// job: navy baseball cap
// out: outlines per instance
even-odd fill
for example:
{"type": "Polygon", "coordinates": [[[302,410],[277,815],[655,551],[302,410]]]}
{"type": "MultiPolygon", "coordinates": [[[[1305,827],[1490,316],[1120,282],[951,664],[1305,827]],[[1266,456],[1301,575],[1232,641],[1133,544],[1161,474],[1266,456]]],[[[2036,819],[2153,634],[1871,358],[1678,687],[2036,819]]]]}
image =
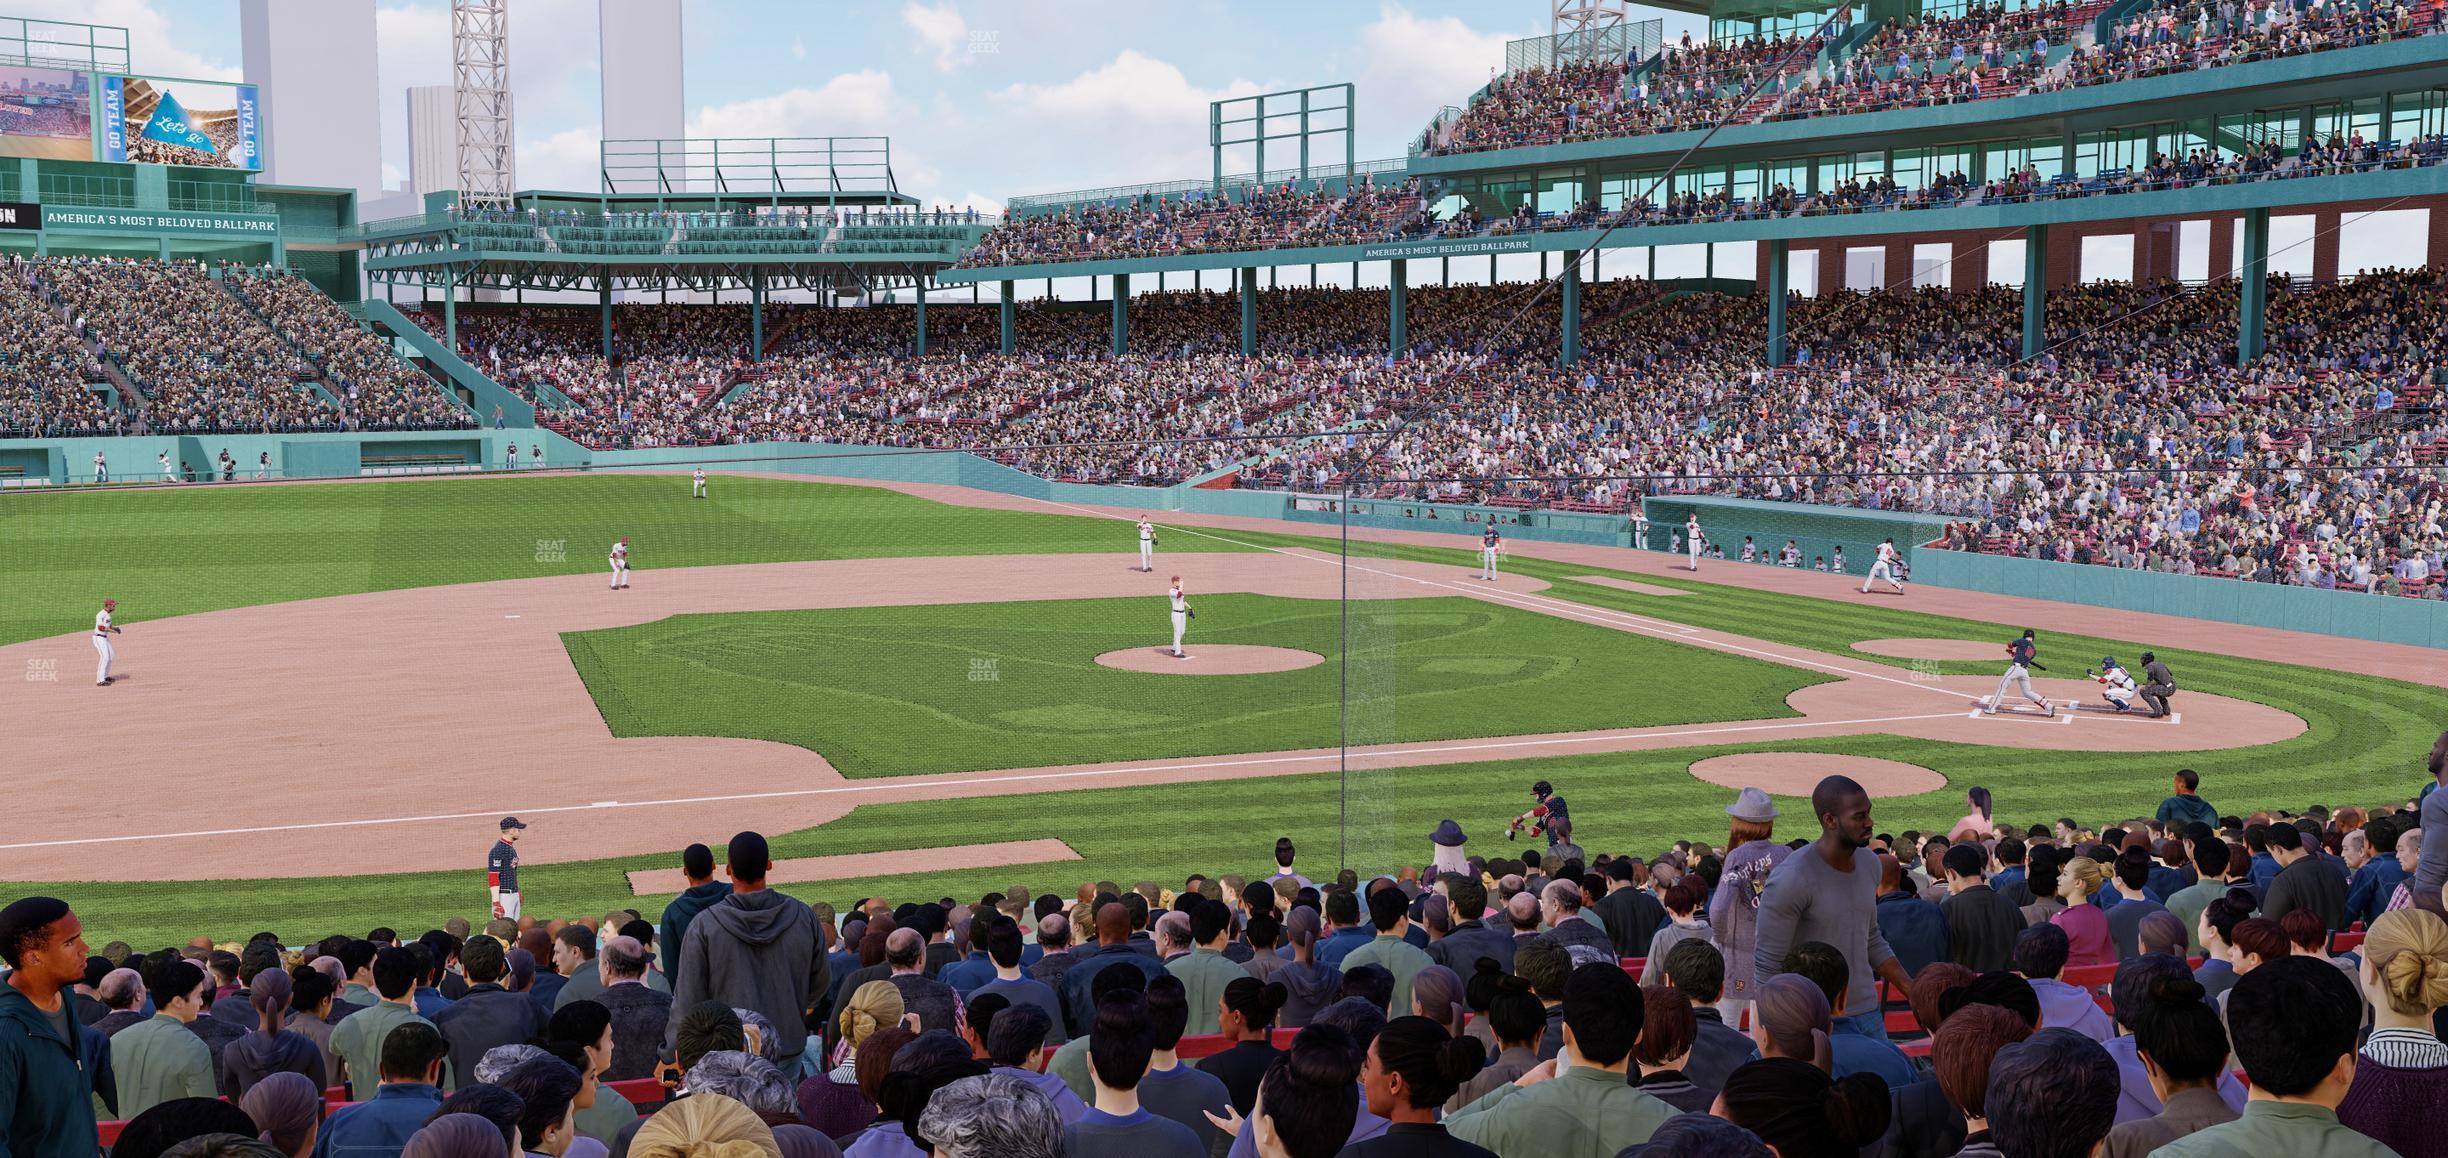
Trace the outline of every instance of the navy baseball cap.
{"type": "Polygon", "coordinates": [[[506,816],[500,822],[500,829],[506,831],[516,829],[524,830],[528,826],[513,816],[506,816]]]}

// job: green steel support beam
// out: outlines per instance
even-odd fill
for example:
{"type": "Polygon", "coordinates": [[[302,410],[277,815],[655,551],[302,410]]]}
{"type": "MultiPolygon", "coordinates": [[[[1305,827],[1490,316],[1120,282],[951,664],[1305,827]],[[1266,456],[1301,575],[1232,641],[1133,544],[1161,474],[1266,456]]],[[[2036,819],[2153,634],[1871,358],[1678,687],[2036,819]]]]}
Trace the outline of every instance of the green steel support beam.
{"type": "Polygon", "coordinates": [[[751,346],[749,354],[751,363],[761,361],[764,342],[763,333],[764,275],[761,270],[752,273],[750,283],[751,325],[751,346]]]}
{"type": "Polygon", "coordinates": [[[444,305],[445,329],[445,342],[452,352],[456,353],[459,349],[456,330],[456,305],[457,289],[456,266],[444,266],[446,295],[444,305]]]}
{"type": "Polygon", "coordinates": [[[1114,274],[1112,284],[1113,293],[1111,315],[1111,352],[1116,356],[1127,354],[1128,342],[1128,318],[1129,274],[1114,274]]]}
{"type": "Polygon", "coordinates": [[[598,276],[601,354],[608,361],[613,355],[613,291],[610,273],[608,267],[598,276]]]}
{"type": "Polygon", "coordinates": [[[928,337],[926,307],[926,283],[921,279],[915,287],[916,298],[915,309],[915,344],[914,353],[919,356],[924,356],[928,351],[928,337]]]}
{"type": "Polygon", "coordinates": [[[1389,261],[1389,354],[1400,358],[1407,346],[1407,261],[1402,258],[1389,261]]]}
{"type": "Polygon", "coordinates": [[[1577,362],[1580,350],[1581,292],[1580,251],[1563,254],[1564,263],[1561,275],[1561,306],[1559,359],[1562,366],[1569,367],[1577,362]]]}
{"type": "Polygon", "coordinates": [[[2045,322],[2047,267],[2047,226],[2035,225],[2027,229],[2024,283],[2022,288],[2024,312],[2022,342],[2022,357],[2027,358],[2037,357],[2045,344],[2045,322]]]}
{"type": "Polygon", "coordinates": [[[1786,363],[1788,286],[1790,265],[1787,241],[1781,240],[1770,241],[1767,258],[1768,271],[1767,286],[1767,363],[1773,367],[1786,363]]]}
{"type": "Polygon", "coordinates": [[[1239,295],[1241,334],[1240,350],[1245,357],[1255,355],[1257,348],[1257,267],[1243,267],[1239,272],[1239,295]]]}
{"type": "Polygon", "coordinates": [[[1007,355],[1015,352],[1015,283],[1009,280],[999,282],[999,294],[1000,352],[1007,355]]]}
{"type": "Polygon", "coordinates": [[[2244,214],[2241,221],[2243,233],[2243,260],[2239,273],[2241,284],[2238,341],[2238,364],[2248,365],[2260,355],[2263,347],[2268,283],[2269,233],[2269,210],[2257,209],[2244,214]]]}

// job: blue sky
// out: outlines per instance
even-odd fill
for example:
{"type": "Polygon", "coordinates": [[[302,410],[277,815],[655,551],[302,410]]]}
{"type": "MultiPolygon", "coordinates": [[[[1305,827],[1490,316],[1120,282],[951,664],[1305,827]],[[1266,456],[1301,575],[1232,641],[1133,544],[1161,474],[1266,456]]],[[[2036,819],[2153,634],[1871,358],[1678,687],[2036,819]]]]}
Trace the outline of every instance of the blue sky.
{"type": "MultiPolygon", "coordinates": [[[[998,206],[1010,195],[1205,175],[1207,103],[1218,98],[1349,80],[1357,85],[1360,158],[1395,157],[1443,104],[1458,103],[1501,63],[1503,41],[1547,32],[1548,0],[1329,0],[1172,0],[1163,4],[1080,0],[876,0],[866,3],[788,3],[781,0],[687,0],[684,37],[690,135],[755,136],[891,135],[900,187],[928,201],[998,206]]],[[[511,0],[511,55],[522,187],[593,189],[600,122],[596,0],[511,0]]],[[[237,77],[241,62],[236,0],[8,0],[6,13],[129,26],[137,70],[202,78],[237,77]]],[[[449,82],[448,0],[377,0],[386,178],[405,180],[405,88],[449,82]]],[[[1695,22],[1666,13],[1669,37],[1695,22]]]]}

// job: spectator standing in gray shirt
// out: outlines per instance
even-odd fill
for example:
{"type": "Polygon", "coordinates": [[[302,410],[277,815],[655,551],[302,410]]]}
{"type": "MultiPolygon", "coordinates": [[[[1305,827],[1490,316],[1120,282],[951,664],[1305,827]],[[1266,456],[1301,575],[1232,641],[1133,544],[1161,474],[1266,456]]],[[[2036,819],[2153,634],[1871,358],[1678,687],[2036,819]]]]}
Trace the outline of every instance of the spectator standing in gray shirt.
{"type": "Polygon", "coordinates": [[[1846,1007],[1860,1011],[1836,1023],[1837,1030],[1884,1037],[1884,1023],[1875,980],[1888,980],[1900,997],[1910,995],[1910,980],[1879,928],[1875,909],[1881,870],[1876,854],[1868,849],[1872,834],[1870,797],[1858,783],[1844,776],[1825,777],[1810,798],[1823,830],[1817,842],[1779,863],[1769,876],[1758,915],[1753,964],[1759,985],[1783,971],[1786,956],[1794,946],[1815,940],[1835,947],[1847,960],[1849,977],[1846,1007]]]}

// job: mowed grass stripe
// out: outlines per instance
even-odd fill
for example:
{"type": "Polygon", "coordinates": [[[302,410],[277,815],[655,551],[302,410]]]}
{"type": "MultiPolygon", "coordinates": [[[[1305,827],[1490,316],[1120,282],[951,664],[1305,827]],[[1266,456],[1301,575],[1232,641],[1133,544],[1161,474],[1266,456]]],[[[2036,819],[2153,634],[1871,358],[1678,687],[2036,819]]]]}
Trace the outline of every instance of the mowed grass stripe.
{"type": "MultiPolygon", "coordinates": [[[[769,479],[715,478],[707,500],[691,500],[686,477],[602,475],[194,488],[0,496],[0,590],[0,644],[66,633],[88,623],[103,597],[118,598],[121,625],[211,610],[362,592],[600,571],[613,541],[628,535],[638,571],[703,565],[881,557],[1110,552],[1119,558],[1136,557],[1130,525],[1096,517],[960,507],[875,488],[769,479]]],[[[1245,550],[1216,540],[1183,535],[1164,542],[1167,553],[1245,550]]]]}
{"type": "MultiPolygon", "coordinates": [[[[851,777],[1226,755],[1334,745],[1341,736],[1345,618],[1337,602],[1220,593],[1199,598],[1187,672],[1202,644],[1240,644],[1314,651],[1328,662],[1288,673],[1208,676],[1122,671],[1094,663],[1100,653],[1170,644],[1162,599],[1108,599],[694,615],[566,636],[574,662],[615,736],[733,736],[791,744],[818,752],[851,777]]],[[[1395,742],[1793,717],[1784,697],[1831,676],[1459,597],[1355,603],[1350,621],[1354,742],[1395,742]]]]}

